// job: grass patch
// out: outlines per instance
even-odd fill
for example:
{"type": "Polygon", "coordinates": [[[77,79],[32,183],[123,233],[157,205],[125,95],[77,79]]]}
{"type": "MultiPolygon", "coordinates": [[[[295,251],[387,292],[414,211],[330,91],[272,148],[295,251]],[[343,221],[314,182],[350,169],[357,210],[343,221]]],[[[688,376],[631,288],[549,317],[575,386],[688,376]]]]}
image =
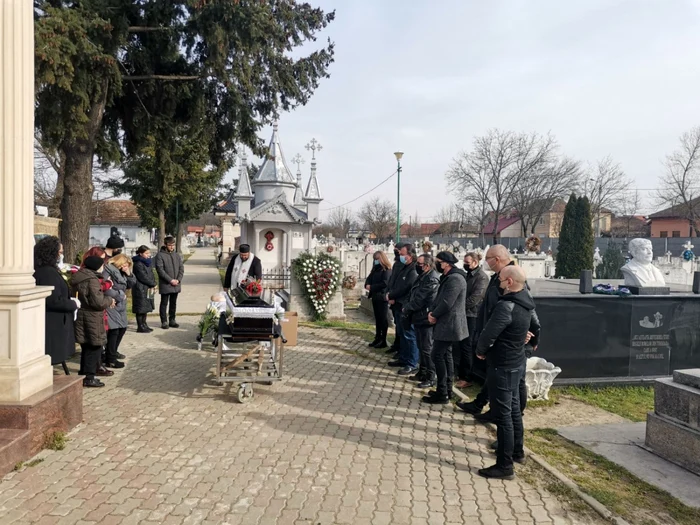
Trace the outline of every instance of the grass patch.
{"type": "Polygon", "coordinates": [[[226,268],[219,268],[218,270],[218,274],[219,272],[222,287],[223,287],[225,278],[226,270],[226,268]]]}
{"type": "Polygon", "coordinates": [[[25,465],[28,467],[32,467],[37,465],[43,462],[45,460],[42,458],[39,458],[35,459],[26,463],[25,465]]]}
{"type": "Polygon", "coordinates": [[[350,335],[356,336],[368,342],[373,342],[375,334],[375,329],[374,325],[367,323],[351,323],[340,321],[333,321],[330,320],[326,321],[299,322],[299,324],[306,327],[313,328],[331,329],[342,330],[350,335]]]}
{"type": "Polygon", "coordinates": [[[58,431],[53,433],[46,436],[44,443],[44,448],[57,451],[63,450],[66,446],[67,440],[66,433],[58,431]]]}
{"type": "MultiPolygon", "coordinates": [[[[631,523],[695,525],[700,522],[700,510],[688,507],[667,493],[641,480],[622,467],[563,438],[554,429],[537,429],[526,432],[526,446],[541,456],[575,482],[582,490],[631,523]]],[[[559,490],[553,486],[554,491],[559,490]]]]}
{"type": "MultiPolygon", "coordinates": [[[[647,412],[654,410],[654,388],[637,386],[596,388],[571,386],[555,390],[558,395],[567,395],[586,403],[637,422],[646,421],[647,412]]],[[[554,388],[549,392],[555,392],[554,388]]]]}

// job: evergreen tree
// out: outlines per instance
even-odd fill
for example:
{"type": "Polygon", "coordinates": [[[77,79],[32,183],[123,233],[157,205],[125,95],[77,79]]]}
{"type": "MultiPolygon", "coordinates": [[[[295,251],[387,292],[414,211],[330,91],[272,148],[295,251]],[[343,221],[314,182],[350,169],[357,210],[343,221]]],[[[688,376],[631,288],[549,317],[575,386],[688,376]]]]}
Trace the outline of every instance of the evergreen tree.
{"type": "Polygon", "coordinates": [[[620,269],[625,263],[625,259],[619,246],[618,246],[613,243],[609,243],[603,255],[601,263],[597,269],[597,279],[621,279],[624,278],[620,269]]]}
{"type": "Polygon", "coordinates": [[[575,249],[576,256],[573,262],[571,270],[573,278],[579,278],[582,270],[592,270],[595,245],[595,241],[592,223],[592,215],[590,201],[586,196],[578,199],[576,205],[576,251],[575,249]]]}
{"type": "MultiPolygon", "coordinates": [[[[556,262],[556,277],[561,278],[572,278],[572,261],[575,256],[576,242],[576,222],[577,202],[578,198],[572,193],[566,205],[560,231],[556,262]]],[[[580,277],[576,274],[575,278],[580,277]]]]}

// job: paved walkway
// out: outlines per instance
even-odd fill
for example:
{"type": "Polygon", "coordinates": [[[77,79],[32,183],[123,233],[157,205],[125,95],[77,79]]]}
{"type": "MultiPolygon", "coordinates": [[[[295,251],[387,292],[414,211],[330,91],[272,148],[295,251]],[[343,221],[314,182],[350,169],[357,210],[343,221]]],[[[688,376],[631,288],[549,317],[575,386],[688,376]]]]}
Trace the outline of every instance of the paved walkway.
{"type": "Polygon", "coordinates": [[[344,350],[365,344],[338,331],[305,329],[300,335],[300,345],[286,352],[286,379],[272,386],[255,387],[255,397],[247,406],[235,402],[235,390],[211,384],[213,353],[195,350],[195,317],[182,318],[182,329],[140,334],[129,331],[122,346],[128,366],[108,379],[106,388],[85,390],[85,422],[71,434],[65,451],[42,451],[43,462],[10,475],[0,482],[0,523],[97,524],[310,524],[466,524],[577,523],[550,494],[535,489],[519,478],[512,482],[488,481],[477,476],[476,469],[492,463],[487,430],[448,406],[431,408],[420,403],[420,393],[381,363],[344,350]]]}
{"type": "MultiPolygon", "coordinates": [[[[222,289],[220,276],[217,268],[215,259],[216,249],[208,248],[192,248],[193,253],[185,264],[185,272],[182,284],[182,291],[178,298],[178,312],[185,314],[201,314],[206,308],[212,295],[222,289]]],[[[155,301],[159,303],[159,297],[155,301]]]]}

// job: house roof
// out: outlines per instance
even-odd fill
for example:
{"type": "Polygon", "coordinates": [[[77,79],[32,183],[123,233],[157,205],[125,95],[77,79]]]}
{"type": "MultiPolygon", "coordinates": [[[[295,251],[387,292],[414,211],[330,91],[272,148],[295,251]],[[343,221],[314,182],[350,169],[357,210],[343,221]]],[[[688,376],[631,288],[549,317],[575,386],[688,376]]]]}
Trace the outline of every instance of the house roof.
{"type": "Polygon", "coordinates": [[[498,222],[498,228],[496,232],[494,232],[495,226],[495,221],[489,223],[484,226],[483,233],[486,235],[500,234],[504,229],[516,223],[520,220],[519,217],[501,217],[498,222]]]}
{"type": "Polygon", "coordinates": [[[216,204],[213,210],[214,213],[236,213],[236,209],[235,192],[232,190],[225,199],[216,204]]]}
{"type": "MultiPolygon", "coordinates": [[[[648,216],[650,219],[671,218],[685,218],[686,214],[683,205],[675,205],[668,208],[659,211],[648,216]]],[[[693,207],[696,211],[700,211],[698,208],[700,208],[700,196],[690,201],[693,207]]]]}
{"type": "Polygon", "coordinates": [[[91,219],[90,225],[119,226],[141,226],[142,222],[134,203],[128,200],[103,200],[101,201],[93,201],[91,219]]]}

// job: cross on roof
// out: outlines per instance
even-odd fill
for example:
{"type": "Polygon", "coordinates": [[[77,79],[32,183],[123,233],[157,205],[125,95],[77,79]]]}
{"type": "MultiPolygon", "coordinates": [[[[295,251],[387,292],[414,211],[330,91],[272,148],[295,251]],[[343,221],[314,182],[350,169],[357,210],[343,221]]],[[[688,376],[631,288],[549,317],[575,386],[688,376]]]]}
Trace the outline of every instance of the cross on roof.
{"type": "Polygon", "coordinates": [[[304,159],[301,155],[297,153],[296,156],[291,159],[293,163],[297,165],[297,171],[300,171],[300,165],[306,162],[305,161],[304,159]]]}
{"type": "Polygon", "coordinates": [[[314,138],[312,138],[310,142],[304,147],[308,150],[312,151],[312,160],[315,160],[315,155],[316,151],[321,151],[322,147],[320,143],[314,138]]]}

